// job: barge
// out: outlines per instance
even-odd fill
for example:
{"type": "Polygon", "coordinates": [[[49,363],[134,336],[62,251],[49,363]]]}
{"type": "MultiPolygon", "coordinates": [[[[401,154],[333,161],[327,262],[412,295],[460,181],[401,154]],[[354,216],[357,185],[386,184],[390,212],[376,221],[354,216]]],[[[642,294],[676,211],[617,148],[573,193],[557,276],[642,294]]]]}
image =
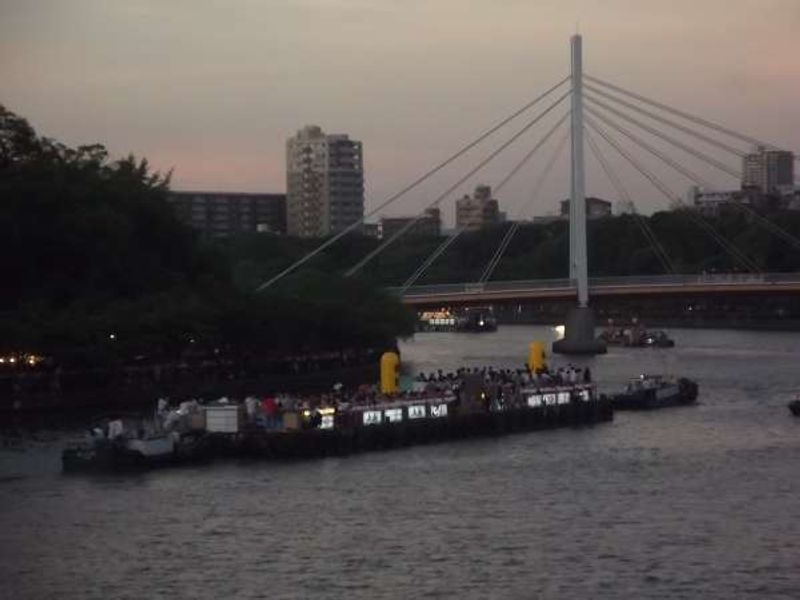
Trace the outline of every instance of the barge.
{"type": "Polygon", "coordinates": [[[197,405],[195,414],[182,415],[191,428],[164,426],[164,422],[155,424],[162,435],[144,436],[129,432],[106,432],[85,443],[65,449],[62,455],[63,470],[116,470],[130,468],[150,468],[228,456],[273,459],[287,459],[350,455],[355,453],[455,440],[592,424],[611,420],[613,416],[610,399],[597,394],[596,385],[589,383],[540,387],[536,386],[520,387],[512,397],[490,396],[479,378],[467,379],[457,393],[452,392],[386,397],[379,403],[352,404],[346,403],[283,411],[266,416],[258,413],[255,402],[197,405]]]}
{"type": "MultiPolygon", "coordinates": [[[[343,410],[328,410],[320,417],[318,427],[289,429],[277,431],[248,427],[234,438],[219,440],[238,455],[273,459],[302,458],[349,455],[355,453],[477,437],[493,436],[570,426],[588,425],[611,420],[613,416],[610,400],[604,396],[598,396],[592,384],[544,389],[528,388],[521,390],[522,403],[512,406],[488,405],[478,408],[453,395],[400,400],[377,405],[353,407],[343,410]]],[[[302,417],[307,420],[313,419],[313,413],[302,417]]]]}

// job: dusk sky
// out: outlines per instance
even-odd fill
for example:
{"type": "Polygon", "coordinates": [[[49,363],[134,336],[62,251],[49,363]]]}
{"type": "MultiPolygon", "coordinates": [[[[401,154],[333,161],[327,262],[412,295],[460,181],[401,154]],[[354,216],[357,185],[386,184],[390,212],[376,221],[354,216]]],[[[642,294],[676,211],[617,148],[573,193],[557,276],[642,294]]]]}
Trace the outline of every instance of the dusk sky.
{"type": "MultiPolygon", "coordinates": [[[[99,141],[116,156],[134,152],[162,170],[174,169],[173,189],[284,192],[285,140],[305,124],[318,124],[328,133],[345,133],[364,142],[367,210],[569,73],[569,38],[578,28],[583,37],[586,72],[794,151],[800,150],[800,0],[0,0],[0,104],[27,118],[40,133],[74,145],[99,141]]],[[[567,195],[568,154],[564,152],[535,205],[530,204],[531,189],[557,140],[558,135],[497,197],[511,218],[555,212],[557,200],[567,195]]],[[[410,214],[419,210],[523,125],[521,119],[384,215],[410,214]]],[[[549,127],[543,122],[459,191],[468,192],[478,183],[496,184],[549,127]]],[[[667,201],[609,151],[608,155],[645,213],[667,205],[667,201]]],[[[587,150],[588,192],[614,201],[618,198],[587,150]]],[[[673,152],[674,156],[722,188],[736,188],[739,182],[673,152]]],[[[691,182],[651,162],[677,194],[683,196],[691,182]]],[[[715,156],[738,169],[737,158],[716,151],[715,156]]],[[[448,222],[452,222],[452,199],[441,206],[448,222]]],[[[552,113],[555,119],[565,112],[567,104],[552,113]]]]}

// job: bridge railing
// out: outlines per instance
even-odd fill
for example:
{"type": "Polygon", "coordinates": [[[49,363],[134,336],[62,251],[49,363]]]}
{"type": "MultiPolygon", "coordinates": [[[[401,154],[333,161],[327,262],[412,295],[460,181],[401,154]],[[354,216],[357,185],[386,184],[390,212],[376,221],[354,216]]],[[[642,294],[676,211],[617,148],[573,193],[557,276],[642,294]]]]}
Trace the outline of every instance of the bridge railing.
{"type": "MultiPolygon", "coordinates": [[[[751,283],[793,283],[800,282],[800,273],[703,273],[697,274],[652,275],[615,277],[594,277],[589,279],[589,287],[665,286],[705,284],[710,285],[746,284],[751,283]]],[[[458,294],[471,294],[489,292],[509,292],[527,290],[571,289],[575,287],[574,281],[569,279],[532,279],[530,280],[495,281],[483,283],[470,282],[466,283],[436,284],[414,286],[406,290],[404,296],[428,296],[458,294]]],[[[386,288],[391,293],[401,295],[402,287],[386,288]]]]}
{"type": "MultiPolygon", "coordinates": [[[[447,284],[437,284],[414,286],[406,290],[405,296],[468,293],[477,293],[497,291],[511,291],[529,289],[562,289],[574,287],[574,281],[567,279],[544,279],[542,280],[530,280],[500,281],[481,283],[474,282],[447,284]]],[[[400,294],[403,289],[399,287],[385,288],[391,293],[400,294]]]]}
{"type": "Polygon", "coordinates": [[[767,274],[757,273],[711,273],[707,274],[683,274],[661,275],[616,277],[597,277],[588,279],[590,286],[641,285],[674,285],[742,283],[757,283],[766,281],[767,274]]]}

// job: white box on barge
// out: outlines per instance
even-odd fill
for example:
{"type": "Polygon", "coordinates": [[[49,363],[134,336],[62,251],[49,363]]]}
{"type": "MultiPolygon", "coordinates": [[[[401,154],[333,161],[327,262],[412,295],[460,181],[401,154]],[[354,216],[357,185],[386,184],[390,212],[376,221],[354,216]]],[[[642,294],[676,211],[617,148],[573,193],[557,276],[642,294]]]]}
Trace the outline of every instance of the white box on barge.
{"type": "Polygon", "coordinates": [[[205,421],[206,431],[213,433],[238,433],[243,423],[244,410],[241,405],[231,404],[229,405],[210,405],[204,407],[205,413],[205,421]]]}

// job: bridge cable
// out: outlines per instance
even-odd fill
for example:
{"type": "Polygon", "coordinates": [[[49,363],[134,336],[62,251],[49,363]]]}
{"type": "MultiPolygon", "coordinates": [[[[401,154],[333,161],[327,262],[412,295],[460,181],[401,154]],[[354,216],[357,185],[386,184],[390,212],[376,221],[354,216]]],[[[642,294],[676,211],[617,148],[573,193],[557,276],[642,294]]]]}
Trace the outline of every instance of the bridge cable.
{"type": "Polygon", "coordinates": [[[520,221],[513,221],[511,225],[507,230],[497,248],[476,282],[482,284],[486,283],[491,276],[505,252],[511,241],[520,227],[520,221]]]}
{"type": "Polygon", "coordinates": [[[706,188],[713,188],[714,186],[692,171],[673,160],[666,155],[631,132],[631,131],[617,123],[612,119],[598,112],[592,108],[587,108],[588,113],[604,122],[604,123],[623,135],[627,137],[635,143],[670,166],[693,182],[706,188]]]}
{"type": "Polygon", "coordinates": [[[584,98],[594,105],[599,106],[637,126],[651,134],[664,140],[686,152],[702,160],[708,164],[738,179],[741,179],[741,171],[728,166],[710,156],[643,122],[614,108],[608,104],[601,101],[586,93],[584,98]]]}
{"type": "Polygon", "coordinates": [[[638,162],[601,128],[593,121],[592,117],[586,116],[586,123],[633,166],[641,174],[647,179],[664,195],[672,202],[677,202],[677,204],[688,209],[684,212],[689,218],[705,231],[735,260],[749,271],[758,273],[762,271],[758,265],[740,251],[735,245],[725,238],[710,224],[689,207],[651,172],[638,162]]]}
{"type": "Polygon", "coordinates": [[[436,259],[444,253],[447,249],[460,235],[466,229],[460,228],[451,234],[436,248],[407,280],[402,284],[400,291],[401,295],[405,293],[424,273],[436,259]]]}
{"type": "Polygon", "coordinates": [[[646,109],[610,94],[603,90],[590,85],[585,85],[584,88],[641,114],[643,114],[654,120],[658,121],[680,131],[733,154],[741,158],[745,156],[745,152],[737,148],[715,139],[679,123],[646,109]]]}
{"type": "Polygon", "coordinates": [[[755,219],[759,224],[770,232],[783,239],[796,249],[800,251],[800,239],[790,233],[772,221],[760,214],[750,206],[741,202],[728,202],[726,205],[735,207],[747,213],[755,219]]]}
{"type": "MultiPolygon", "coordinates": [[[[491,277],[502,258],[512,239],[519,229],[521,225],[520,221],[514,221],[512,226],[507,232],[496,252],[487,265],[478,281],[480,283],[486,283],[491,277]]],[[[538,197],[541,188],[547,175],[551,172],[554,165],[561,153],[569,137],[569,131],[568,129],[562,137],[554,151],[534,185],[531,195],[528,202],[523,209],[523,214],[529,208],[538,197]]]]}
{"type": "Polygon", "coordinates": [[[590,145],[592,151],[608,177],[620,195],[624,198],[634,217],[634,219],[654,253],[656,257],[664,268],[665,272],[673,274],[677,272],[663,245],[659,240],[646,218],[639,213],[634,202],[625,189],[610,166],[601,153],[594,139],[587,130],[587,141],[591,138],[590,145]]]}
{"type": "Polygon", "coordinates": [[[362,225],[366,219],[374,215],[388,206],[459,158],[503,127],[534,106],[564,84],[571,79],[567,76],[532,100],[484,132],[474,140],[397,192],[373,209],[332,237],[326,240],[314,249],[257,287],[255,291],[259,292],[269,287],[304,264],[348,234],[362,225]]]}
{"type": "MultiPolygon", "coordinates": [[[[455,190],[503,151],[543,118],[572,93],[568,90],[510,138],[439,196],[425,208],[432,208],[436,207],[455,190]]],[[[345,276],[349,277],[356,273],[380,253],[415,225],[425,215],[424,211],[414,219],[404,225],[387,240],[385,240],[346,272],[345,276]]]]}
{"type": "Polygon", "coordinates": [[[646,97],[611,83],[589,75],[583,75],[586,79],[639,101],[661,109],[705,127],[735,138],[753,145],[766,147],[770,149],[779,149],[779,147],[745,134],[743,134],[708,120],[646,97]]]}
{"type": "MultiPolygon", "coordinates": [[[[401,294],[403,293],[417,281],[437,258],[466,230],[462,226],[449,236],[418,268],[404,283],[401,289],[401,294]]],[[[553,134],[566,120],[571,113],[566,113],[541,139],[506,176],[494,189],[495,192],[499,191],[521,168],[535,153],[540,148],[546,143],[553,134]]]]}
{"type": "MultiPolygon", "coordinates": [[[[587,108],[587,111],[624,135],[649,152],[662,160],[698,185],[712,189],[714,187],[688,169],[666,156],[634,134],[607,117],[600,114],[593,108],[587,108]]],[[[800,240],[778,225],[767,219],[748,206],[742,203],[733,202],[727,204],[738,207],[752,215],[757,223],[772,233],[778,236],[797,249],[800,249],[800,240]]]]}
{"type": "Polygon", "coordinates": [[[611,166],[602,154],[593,136],[587,128],[585,132],[587,141],[591,151],[601,166],[607,177],[617,192],[630,207],[634,216],[634,221],[636,222],[657,258],[667,273],[674,274],[676,271],[663,246],[658,240],[649,224],[641,214],[637,211],[635,204],[620,180],[612,169],[611,166]]]}
{"type": "Polygon", "coordinates": [[[686,208],[685,214],[694,222],[705,231],[735,260],[749,271],[760,272],[760,268],[731,242],[723,236],[709,223],[689,207],[651,172],[631,156],[588,116],[587,121],[595,132],[599,134],[660,191],[672,202],[676,202],[680,206],[686,208]]]}

